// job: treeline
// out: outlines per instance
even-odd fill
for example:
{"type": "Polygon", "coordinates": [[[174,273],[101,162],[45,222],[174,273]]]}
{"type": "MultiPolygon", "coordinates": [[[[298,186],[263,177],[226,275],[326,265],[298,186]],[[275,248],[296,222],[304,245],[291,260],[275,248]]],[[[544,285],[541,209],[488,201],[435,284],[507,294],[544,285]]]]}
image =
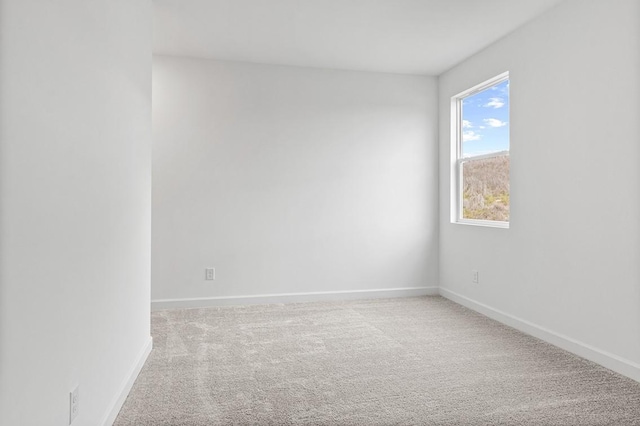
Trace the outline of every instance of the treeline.
{"type": "Polygon", "coordinates": [[[505,221],[509,221],[509,196],[510,192],[509,183],[509,155],[465,162],[463,168],[463,217],[467,219],[475,219],[505,221]]]}

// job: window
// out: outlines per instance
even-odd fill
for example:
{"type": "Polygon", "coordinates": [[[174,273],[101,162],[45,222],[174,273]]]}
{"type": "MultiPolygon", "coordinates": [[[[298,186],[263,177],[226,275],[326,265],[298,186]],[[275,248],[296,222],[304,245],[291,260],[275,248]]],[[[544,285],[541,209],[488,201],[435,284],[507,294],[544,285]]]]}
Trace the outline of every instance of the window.
{"type": "Polygon", "coordinates": [[[452,97],[452,222],[509,228],[510,196],[510,183],[509,178],[510,162],[509,151],[510,147],[509,134],[509,73],[505,73],[452,97]]]}

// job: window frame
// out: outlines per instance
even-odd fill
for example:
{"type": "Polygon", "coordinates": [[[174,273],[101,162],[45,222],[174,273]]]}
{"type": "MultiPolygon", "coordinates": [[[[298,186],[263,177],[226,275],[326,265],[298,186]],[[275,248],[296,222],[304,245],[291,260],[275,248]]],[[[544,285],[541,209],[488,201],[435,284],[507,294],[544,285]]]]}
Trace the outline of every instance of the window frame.
{"type": "Polygon", "coordinates": [[[510,156],[511,144],[511,138],[509,134],[509,150],[467,157],[462,157],[463,132],[462,103],[464,99],[510,79],[507,71],[472,87],[456,95],[451,98],[451,192],[451,223],[457,224],[481,226],[508,229],[510,225],[510,221],[501,221],[474,219],[467,219],[463,217],[463,177],[462,175],[464,163],[474,160],[506,156],[510,156]]]}

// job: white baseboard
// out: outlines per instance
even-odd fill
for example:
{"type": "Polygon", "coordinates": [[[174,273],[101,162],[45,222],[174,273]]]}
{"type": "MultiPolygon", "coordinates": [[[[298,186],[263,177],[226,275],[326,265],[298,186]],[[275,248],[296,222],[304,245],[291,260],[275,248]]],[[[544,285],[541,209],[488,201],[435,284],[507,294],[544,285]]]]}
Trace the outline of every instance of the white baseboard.
{"type": "Polygon", "coordinates": [[[151,301],[151,310],[183,308],[192,308],[214,306],[265,304],[304,302],[316,301],[388,298],[409,297],[431,295],[438,295],[438,287],[411,287],[407,288],[380,289],[322,292],[294,293],[236,296],[178,299],[160,299],[151,301]]]}
{"type": "Polygon", "coordinates": [[[103,419],[99,424],[106,426],[112,426],[116,419],[137,377],[145,363],[152,349],[152,337],[149,337],[148,341],[142,349],[137,358],[135,363],[130,370],[129,373],[120,386],[120,390],[113,400],[103,419]]]}
{"type": "Polygon", "coordinates": [[[549,343],[607,368],[636,381],[640,382],[640,365],[634,362],[558,333],[476,301],[440,286],[439,291],[440,295],[457,303],[525,333],[531,335],[549,343]]]}

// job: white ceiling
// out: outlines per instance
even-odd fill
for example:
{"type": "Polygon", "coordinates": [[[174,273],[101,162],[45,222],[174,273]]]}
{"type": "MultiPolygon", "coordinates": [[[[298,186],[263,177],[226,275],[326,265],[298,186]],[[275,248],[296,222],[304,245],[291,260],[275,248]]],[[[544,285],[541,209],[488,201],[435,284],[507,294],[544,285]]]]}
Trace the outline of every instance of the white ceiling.
{"type": "Polygon", "coordinates": [[[154,0],[154,53],[273,64],[355,70],[437,75],[547,10],[562,0],[154,0]]]}

